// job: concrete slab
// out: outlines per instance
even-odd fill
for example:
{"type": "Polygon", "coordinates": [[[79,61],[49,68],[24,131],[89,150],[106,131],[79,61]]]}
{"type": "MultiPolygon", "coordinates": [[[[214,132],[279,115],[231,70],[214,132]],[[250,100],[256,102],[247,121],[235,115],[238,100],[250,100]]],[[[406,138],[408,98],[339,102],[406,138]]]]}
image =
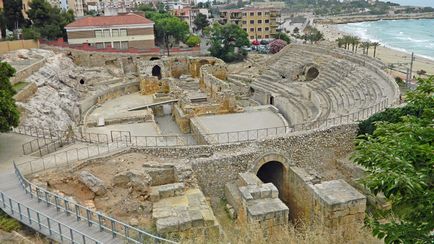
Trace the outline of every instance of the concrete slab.
{"type": "Polygon", "coordinates": [[[107,134],[110,139],[110,131],[129,131],[131,132],[131,136],[155,136],[160,135],[158,127],[155,122],[147,122],[145,123],[141,123],[121,124],[117,124],[109,125],[101,127],[91,127],[86,129],[86,132],[94,133],[107,134]]]}
{"type": "Polygon", "coordinates": [[[241,131],[262,129],[266,128],[281,127],[285,126],[287,124],[284,118],[280,114],[276,113],[269,109],[261,109],[259,110],[253,110],[240,113],[223,114],[219,115],[202,116],[193,118],[192,120],[196,120],[203,129],[208,133],[217,133],[228,132],[241,131]]]}

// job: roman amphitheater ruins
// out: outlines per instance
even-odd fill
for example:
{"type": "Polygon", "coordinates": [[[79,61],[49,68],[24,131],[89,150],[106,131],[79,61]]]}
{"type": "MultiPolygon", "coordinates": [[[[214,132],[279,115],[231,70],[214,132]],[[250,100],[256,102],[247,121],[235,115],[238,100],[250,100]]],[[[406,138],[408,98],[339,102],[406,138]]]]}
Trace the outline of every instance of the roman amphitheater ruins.
{"type": "Polygon", "coordinates": [[[16,170],[1,180],[2,209],[38,231],[58,241],[82,243],[118,243],[122,242],[145,243],[153,239],[168,242],[179,241],[182,235],[218,240],[228,235],[233,226],[255,226],[267,236],[280,226],[301,221],[307,224],[319,223],[336,243],[348,243],[363,224],[367,199],[355,182],[363,171],[352,164],[348,158],[352,151],[357,128],[356,122],[399,102],[399,90],[393,79],[384,72],[385,65],[378,60],[328,46],[291,44],[273,56],[252,55],[243,63],[229,65],[216,58],[177,56],[160,58],[143,55],[92,53],[69,49],[42,49],[22,50],[3,55],[3,60],[12,64],[18,71],[12,82],[25,81],[29,83],[15,97],[22,113],[21,125],[13,132],[34,136],[33,140],[22,145],[24,154],[34,157],[31,161],[14,164],[16,170]],[[223,224],[218,213],[227,211],[233,225],[223,224]]]}

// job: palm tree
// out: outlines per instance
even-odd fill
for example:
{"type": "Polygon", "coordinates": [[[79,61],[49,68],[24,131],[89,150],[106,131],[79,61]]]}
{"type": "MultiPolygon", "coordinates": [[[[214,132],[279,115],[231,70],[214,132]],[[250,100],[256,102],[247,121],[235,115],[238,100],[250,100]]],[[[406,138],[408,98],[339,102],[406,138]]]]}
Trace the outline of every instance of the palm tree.
{"type": "Polygon", "coordinates": [[[346,35],[344,36],[343,37],[343,42],[345,45],[345,49],[349,49],[352,38],[352,36],[346,35]]]}
{"type": "Polygon", "coordinates": [[[361,42],[359,45],[360,48],[362,48],[362,54],[365,54],[366,43],[365,42],[361,42]]]}
{"type": "Polygon", "coordinates": [[[381,44],[377,42],[373,42],[373,43],[370,44],[374,47],[374,52],[373,56],[375,59],[376,55],[376,51],[377,47],[381,44]]]}

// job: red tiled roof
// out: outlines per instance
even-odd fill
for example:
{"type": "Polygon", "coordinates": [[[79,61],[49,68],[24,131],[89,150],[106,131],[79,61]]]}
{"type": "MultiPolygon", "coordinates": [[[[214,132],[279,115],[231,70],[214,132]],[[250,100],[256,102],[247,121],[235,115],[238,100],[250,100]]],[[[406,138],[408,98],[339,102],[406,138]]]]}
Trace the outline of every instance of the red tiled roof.
{"type": "Polygon", "coordinates": [[[128,14],[113,16],[106,16],[88,17],[82,18],[75,21],[67,25],[65,28],[70,28],[91,27],[103,27],[121,25],[145,24],[150,24],[154,22],[144,17],[134,13],[128,13],[128,14]]]}

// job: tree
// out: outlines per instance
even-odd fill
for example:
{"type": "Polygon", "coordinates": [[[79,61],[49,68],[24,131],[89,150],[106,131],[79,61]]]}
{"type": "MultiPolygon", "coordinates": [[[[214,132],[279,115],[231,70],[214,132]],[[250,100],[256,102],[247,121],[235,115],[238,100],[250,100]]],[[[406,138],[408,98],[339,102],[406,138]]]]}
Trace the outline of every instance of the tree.
{"type": "Polygon", "coordinates": [[[323,40],[323,34],[317,29],[311,26],[309,26],[305,28],[305,33],[306,33],[303,37],[304,40],[309,41],[312,43],[317,42],[321,40],[323,40]]]}
{"type": "Polygon", "coordinates": [[[371,45],[372,46],[374,47],[374,52],[373,57],[375,58],[376,57],[376,53],[377,47],[381,44],[377,42],[372,42],[371,45]]]}
{"type": "Polygon", "coordinates": [[[11,127],[17,126],[19,122],[19,113],[15,104],[13,97],[12,97],[15,93],[9,80],[15,73],[15,69],[7,63],[3,62],[0,62],[0,132],[5,132],[9,131],[11,127]]]}
{"type": "Polygon", "coordinates": [[[25,20],[22,11],[22,0],[6,0],[8,1],[4,1],[4,16],[6,19],[6,27],[10,30],[14,30],[21,27],[25,25],[25,20]]]}
{"type": "Polygon", "coordinates": [[[74,21],[74,15],[72,10],[65,11],[60,9],[56,7],[52,7],[46,0],[33,0],[30,4],[30,10],[28,11],[28,15],[33,24],[32,27],[41,34],[41,37],[46,38],[51,40],[56,39],[61,37],[66,38],[66,32],[64,28],[66,25],[74,21]]]}
{"type": "Polygon", "coordinates": [[[278,52],[282,49],[287,45],[287,42],[283,41],[285,40],[278,39],[273,40],[269,45],[270,51],[273,55],[274,54],[278,52]]]}
{"type": "Polygon", "coordinates": [[[197,46],[200,42],[200,38],[198,36],[194,35],[191,35],[186,39],[185,44],[186,44],[190,47],[192,47],[197,46]]]}
{"type": "Polygon", "coordinates": [[[30,39],[35,40],[35,41],[39,39],[40,37],[40,33],[34,28],[26,28],[24,29],[23,30],[23,39],[29,40],[30,39]]]}
{"type": "Polygon", "coordinates": [[[202,14],[203,13],[198,13],[196,17],[193,22],[194,25],[196,26],[197,30],[202,30],[208,26],[209,26],[209,22],[206,15],[202,14]]]}
{"type": "Polygon", "coordinates": [[[275,36],[276,39],[279,39],[284,41],[288,44],[290,44],[291,40],[290,42],[290,37],[286,34],[282,32],[277,32],[275,36]]]}
{"type": "Polygon", "coordinates": [[[243,30],[238,25],[232,24],[221,25],[215,22],[213,26],[207,29],[207,32],[210,38],[210,42],[211,46],[209,50],[212,56],[222,59],[228,62],[238,60],[243,60],[247,53],[240,47],[246,46],[251,44],[248,38],[248,34],[243,30]]]}
{"type": "Polygon", "coordinates": [[[5,38],[6,36],[6,29],[7,27],[6,28],[7,23],[6,25],[7,20],[5,16],[4,17],[4,13],[3,9],[0,9],[0,29],[2,38],[5,38]]]}
{"type": "Polygon", "coordinates": [[[434,210],[434,159],[433,155],[434,129],[431,124],[434,116],[434,77],[424,80],[419,78],[419,87],[413,92],[408,92],[408,105],[422,112],[417,115],[402,116],[398,122],[377,122],[375,130],[372,135],[361,136],[357,141],[356,150],[352,160],[366,169],[366,174],[362,181],[363,185],[374,194],[382,193],[391,204],[391,208],[386,210],[374,209],[372,214],[367,216],[366,224],[373,229],[373,234],[380,239],[384,238],[386,243],[432,243],[433,238],[434,220],[433,216],[434,210]]]}
{"type": "Polygon", "coordinates": [[[157,39],[166,47],[167,51],[167,55],[170,56],[170,49],[173,44],[182,40],[183,41],[189,32],[189,28],[187,23],[183,21],[176,17],[170,16],[171,17],[160,18],[155,21],[155,28],[157,39]]]}

